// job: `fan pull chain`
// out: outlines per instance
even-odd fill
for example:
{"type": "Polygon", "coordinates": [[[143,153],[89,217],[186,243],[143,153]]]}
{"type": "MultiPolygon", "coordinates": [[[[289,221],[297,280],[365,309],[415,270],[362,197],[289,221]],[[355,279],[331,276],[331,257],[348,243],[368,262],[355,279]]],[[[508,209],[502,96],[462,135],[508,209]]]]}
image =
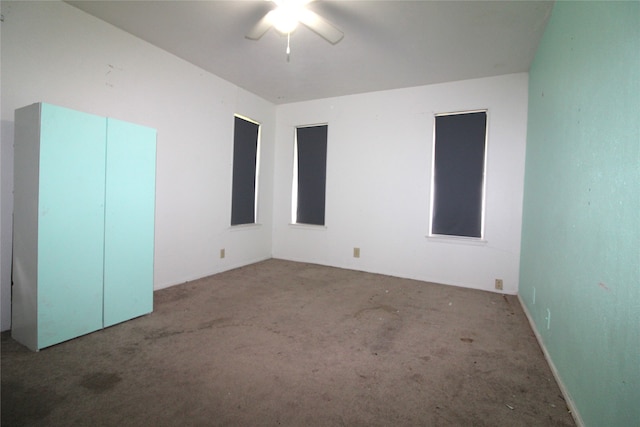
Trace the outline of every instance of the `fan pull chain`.
{"type": "Polygon", "coordinates": [[[287,58],[287,62],[290,62],[290,33],[287,33],[287,47],[286,52],[287,58]]]}

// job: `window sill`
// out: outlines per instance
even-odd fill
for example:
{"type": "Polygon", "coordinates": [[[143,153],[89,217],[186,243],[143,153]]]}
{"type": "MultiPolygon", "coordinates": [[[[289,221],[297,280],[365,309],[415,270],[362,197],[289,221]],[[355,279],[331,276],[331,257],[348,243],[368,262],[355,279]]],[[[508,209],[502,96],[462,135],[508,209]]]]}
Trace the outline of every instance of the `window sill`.
{"type": "Polygon", "coordinates": [[[489,243],[487,240],[480,238],[457,236],[439,235],[430,235],[425,237],[429,241],[437,243],[457,244],[477,246],[485,246],[489,243]]]}
{"type": "Polygon", "coordinates": [[[328,229],[326,225],[325,225],[303,224],[305,223],[291,223],[290,222],[289,227],[296,229],[301,229],[314,230],[319,231],[328,229]]]}
{"type": "Polygon", "coordinates": [[[229,227],[230,232],[231,231],[243,231],[261,228],[263,224],[257,223],[252,223],[250,224],[245,224],[233,225],[229,227]]]}

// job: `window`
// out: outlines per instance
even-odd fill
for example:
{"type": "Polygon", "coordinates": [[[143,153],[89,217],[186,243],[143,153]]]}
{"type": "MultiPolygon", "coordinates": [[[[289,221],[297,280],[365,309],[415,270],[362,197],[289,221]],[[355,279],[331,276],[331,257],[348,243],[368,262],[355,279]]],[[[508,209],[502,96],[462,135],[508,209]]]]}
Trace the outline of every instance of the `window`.
{"type": "Polygon", "coordinates": [[[473,112],[436,115],[435,120],[432,187],[431,235],[444,235],[482,238],[484,221],[484,187],[487,111],[473,112]]]}
{"type": "Polygon", "coordinates": [[[302,224],[325,225],[325,200],[327,145],[328,125],[316,125],[314,126],[300,127],[296,128],[295,148],[292,215],[294,223],[302,224]]]}
{"type": "Polygon", "coordinates": [[[259,160],[258,155],[258,150],[260,130],[260,125],[253,121],[236,115],[234,127],[233,169],[232,194],[232,202],[231,225],[251,224],[256,222],[257,193],[257,181],[259,160]]]}

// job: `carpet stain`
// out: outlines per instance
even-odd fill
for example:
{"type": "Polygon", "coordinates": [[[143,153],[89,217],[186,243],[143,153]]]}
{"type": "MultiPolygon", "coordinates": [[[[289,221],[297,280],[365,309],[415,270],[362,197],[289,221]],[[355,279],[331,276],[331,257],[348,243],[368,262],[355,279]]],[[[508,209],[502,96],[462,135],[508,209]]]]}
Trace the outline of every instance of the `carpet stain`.
{"type": "Polygon", "coordinates": [[[363,332],[365,346],[367,346],[372,354],[376,355],[388,352],[392,347],[397,336],[402,327],[402,319],[397,308],[387,305],[379,305],[377,306],[364,308],[356,312],[353,317],[358,320],[361,325],[358,329],[363,332]]]}
{"type": "Polygon", "coordinates": [[[138,346],[139,345],[135,344],[134,345],[130,345],[121,347],[119,349],[121,353],[129,356],[136,354],[139,350],[138,346]]]}
{"type": "Polygon", "coordinates": [[[227,321],[231,319],[226,317],[220,317],[222,318],[218,318],[205,322],[201,323],[198,327],[198,330],[209,329],[213,328],[215,326],[222,324],[227,321]]]}
{"type": "Polygon", "coordinates": [[[466,337],[463,337],[459,339],[463,342],[470,343],[471,343],[475,340],[474,339],[466,337]]]}
{"type": "Polygon", "coordinates": [[[378,306],[365,308],[358,311],[354,314],[354,318],[359,318],[364,317],[362,316],[366,314],[370,314],[373,312],[379,312],[396,315],[398,314],[398,310],[394,307],[387,305],[380,305],[378,306]]]}
{"type": "Polygon", "coordinates": [[[452,354],[451,350],[447,347],[440,347],[438,348],[437,348],[432,351],[432,355],[438,357],[436,358],[444,359],[449,358],[452,354]]]}
{"type": "Polygon", "coordinates": [[[109,390],[113,388],[118,383],[122,380],[120,376],[116,374],[112,373],[99,372],[95,372],[83,376],[82,380],[80,381],[80,385],[85,388],[92,391],[97,393],[101,393],[109,390]]]}
{"type": "Polygon", "coordinates": [[[154,304],[162,304],[166,303],[175,302],[189,297],[193,297],[193,290],[188,286],[178,286],[170,288],[159,291],[154,294],[154,304]]]}
{"type": "Polygon", "coordinates": [[[508,307],[509,313],[509,315],[515,315],[514,309],[512,304],[507,296],[503,294],[502,296],[504,300],[508,307]]]}
{"type": "Polygon", "coordinates": [[[391,321],[382,326],[378,331],[375,342],[372,344],[371,349],[372,351],[381,352],[386,352],[390,350],[398,333],[401,328],[401,323],[398,321],[391,321]]]}
{"type": "Polygon", "coordinates": [[[412,375],[408,378],[412,381],[420,385],[424,385],[426,382],[426,380],[424,376],[420,374],[417,373],[412,375]]]}
{"type": "Polygon", "coordinates": [[[184,330],[171,331],[166,329],[167,328],[163,328],[161,329],[155,330],[148,332],[150,333],[145,334],[145,340],[150,340],[154,341],[159,339],[166,338],[171,336],[178,335],[184,333],[184,330]]]}
{"type": "Polygon", "coordinates": [[[25,387],[21,382],[7,381],[2,381],[1,388],[1,408],[2,406],[0,424],[4,426],[17,425],[25,425],[27,420],[34,421],[44,420],[57,406],[65,400],[65,397],[58,394],[50,386],[34,387],[25,387]]]}

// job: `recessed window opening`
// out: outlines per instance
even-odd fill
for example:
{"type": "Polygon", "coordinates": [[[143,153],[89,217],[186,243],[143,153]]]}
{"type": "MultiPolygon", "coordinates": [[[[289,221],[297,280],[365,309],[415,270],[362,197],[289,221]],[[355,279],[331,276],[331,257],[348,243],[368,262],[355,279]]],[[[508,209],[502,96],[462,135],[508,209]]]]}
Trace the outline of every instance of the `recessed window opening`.
{"type": "Polygon", "coordinates": [[[325,225],[326,162],[327,158],[327,146],[328,124],[297,127],[295,132],[294,149],[293,181],[292,186],[292,223],[297,224],[325,225]]]}
{"type": "Polygon", "coordinates": [[[487,110],[440,114],[435,116],[431,189],[430,235],[456,236],[482,239],[484,235],[485,184],[487,127],[487,110]]]}
{"type": "Polygon", "coordinates": [[[260,134],[261,127],[259,123],[243,116],[235,115],[234,120],[233,176],[232,181],[232,202],[231,225],[253,224],[257,222],[259,170],[260,134]]]}

